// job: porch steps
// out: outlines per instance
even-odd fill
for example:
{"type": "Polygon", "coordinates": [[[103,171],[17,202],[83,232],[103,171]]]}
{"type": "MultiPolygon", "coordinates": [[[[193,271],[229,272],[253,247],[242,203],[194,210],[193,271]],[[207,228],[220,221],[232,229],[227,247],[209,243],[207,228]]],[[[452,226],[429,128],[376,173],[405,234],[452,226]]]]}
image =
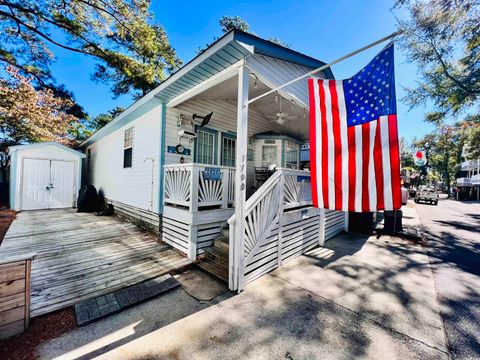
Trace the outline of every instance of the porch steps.
{"type": "Polygon", "coordinates": [[[226,252],[227,266],[228,264],[228,258],[229,244],[229,240],[228,236],[221,236],[214,240],[214,246],[212,249],[218,248],[226,252]]]}
{"type": "Polygon", "coordinates": [[[205,257],[203,261],[198,264],[201,269],[211,274],[219,279],[223,281],[228,282],[228,264],[229,258],[228,241],[228,237],[220,236],[214,242],[214,246],[210,248],[205,249],[205,257]]]}

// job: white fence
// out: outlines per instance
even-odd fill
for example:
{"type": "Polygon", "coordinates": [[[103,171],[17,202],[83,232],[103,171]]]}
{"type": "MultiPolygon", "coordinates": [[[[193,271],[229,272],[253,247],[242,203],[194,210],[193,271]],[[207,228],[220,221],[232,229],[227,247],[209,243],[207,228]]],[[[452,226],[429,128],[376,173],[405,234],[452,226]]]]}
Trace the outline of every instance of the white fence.
{"type": "Polygon", "coordinates": [[[246,203],[244,223],[238,224],[234,214],[228,221],[230,227],[229,270],[229,286],[231,290],[242,290],[247,283],[281,265],[282,261],[298,256],[328,239],[343,231],[345,227],[345,213],[318,209],[311,207],[310,173],[305,171],[286,169],[278,169],[255,193],[246,203]],[[237,226],[244,226],[244,231],[240,231],[241,237],[236,234],[237,226]]]}

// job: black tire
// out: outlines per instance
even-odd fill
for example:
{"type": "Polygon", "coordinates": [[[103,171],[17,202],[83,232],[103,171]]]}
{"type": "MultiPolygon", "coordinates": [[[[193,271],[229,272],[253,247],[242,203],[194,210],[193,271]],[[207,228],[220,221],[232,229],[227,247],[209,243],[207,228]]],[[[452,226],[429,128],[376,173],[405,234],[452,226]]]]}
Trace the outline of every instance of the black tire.
{"type": "Polygon", "coordinates": [[[415,199],[414,202],[418,204],[419,203],[418,199],[415,199]]]}
{"type": "Polygon", "coordinates": [[[438,200],[436,201],[434,201],[434,205],[437,206],[438,204],[438,200]]]}

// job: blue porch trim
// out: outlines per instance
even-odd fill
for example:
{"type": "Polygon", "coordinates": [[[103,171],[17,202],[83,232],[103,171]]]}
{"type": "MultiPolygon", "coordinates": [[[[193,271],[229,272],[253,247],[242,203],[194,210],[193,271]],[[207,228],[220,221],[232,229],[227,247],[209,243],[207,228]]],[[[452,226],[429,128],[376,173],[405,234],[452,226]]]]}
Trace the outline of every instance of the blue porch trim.
{"type": "Polygon", "coordinates": [[[163,209],[164,187],[164,174],[163,167],[165,163],[165,159],[166,129],[166,113],[167,109],[166,107],[166,103],[162,103],[161,112],[161,126],[160,143],[159,150],[160,148],[159,159],[159,189],[158,212],[159,214],[163,214],[163,209]]]}

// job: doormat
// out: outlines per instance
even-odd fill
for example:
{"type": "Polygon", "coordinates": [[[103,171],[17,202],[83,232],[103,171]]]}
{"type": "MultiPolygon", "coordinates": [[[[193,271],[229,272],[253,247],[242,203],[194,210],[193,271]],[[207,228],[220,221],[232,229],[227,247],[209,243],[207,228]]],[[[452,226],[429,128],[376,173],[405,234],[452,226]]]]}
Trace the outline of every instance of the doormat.
{"type": "Polygon", "coordinates": [[[75,305],[76,320],[78,326],[83,326],[119,312],[123,310],[141,303],[181,285],[175,278],[168,274],[156,278],[148,280],[144,282],[120,289],[116,291],[84,301],[75,305]]]}

